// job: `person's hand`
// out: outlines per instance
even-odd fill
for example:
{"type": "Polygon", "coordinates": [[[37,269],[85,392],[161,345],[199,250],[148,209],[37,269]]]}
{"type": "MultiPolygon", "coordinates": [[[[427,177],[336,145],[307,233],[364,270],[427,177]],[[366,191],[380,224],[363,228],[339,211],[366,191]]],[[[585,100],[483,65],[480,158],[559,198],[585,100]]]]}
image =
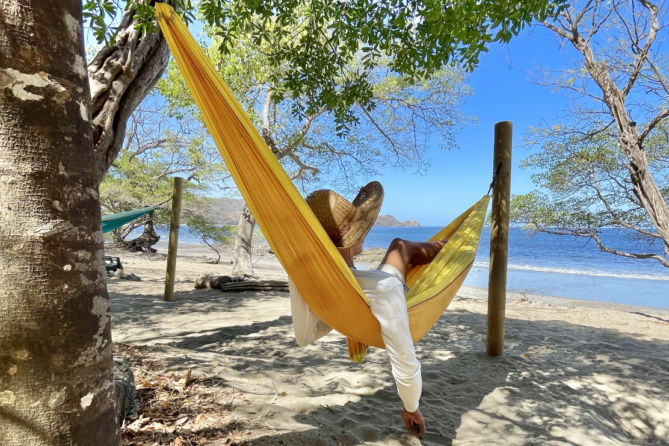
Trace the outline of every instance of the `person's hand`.
{"type": "Polygon", "coordinates": [[[402,417],[403,417],[407,430],[417,429],[419,433],[419,437],[421,437],[425,434],[426,430],[425,420],[422,415],[418,409],[414,412],[409,412],[405,409],[403,409],[402,417]]]}

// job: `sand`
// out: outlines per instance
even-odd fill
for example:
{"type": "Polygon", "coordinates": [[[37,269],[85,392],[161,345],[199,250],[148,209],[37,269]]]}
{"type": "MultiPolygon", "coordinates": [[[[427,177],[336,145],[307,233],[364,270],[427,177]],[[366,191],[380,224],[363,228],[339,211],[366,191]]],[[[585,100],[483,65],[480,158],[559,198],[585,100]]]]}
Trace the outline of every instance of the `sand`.
{"type": "MultiPolygon", "coordinates": [[[[511,294],[507,306],[505,355],[492,359],[485,355],[486,313],[486,290],[464,287],[430,333],[416,346],[424,381],[421,409],[429,432],[420,440],[404,430],[400,404],[384,350],[372,349],[362,365],[348,361],[345,339],[335,332],[306,348],[299,348],[293,338],[288,293],[226,293],[193,289],[193,279],[202,272],[228,274],[231,269],[229,253],[224,254],[222,265],[205,264],[200,248],[182,249],[180,253],[198,257],[178,257],[174,302],[163,302],[165,255],[140,255],[108,250],[106,254],[121,255],[127,272],[141,276],[141,283],[109,278],[114,342],[148,346],[164,358],[165,369],[182,373],[192,367],[193,376],[219,377],[223,386],[236,392],[230,409],[241,424],[245,421],[255,429],[250,445],[625,445],[669,444],[669,311],[540,296],[511,294]]],[[[287,277],[275,258],[267,253],[256,262],[256,272],[262,279],[279,279],[287,277]]],[[[364,261],[374,262],[373,255],[364,261]]]]}

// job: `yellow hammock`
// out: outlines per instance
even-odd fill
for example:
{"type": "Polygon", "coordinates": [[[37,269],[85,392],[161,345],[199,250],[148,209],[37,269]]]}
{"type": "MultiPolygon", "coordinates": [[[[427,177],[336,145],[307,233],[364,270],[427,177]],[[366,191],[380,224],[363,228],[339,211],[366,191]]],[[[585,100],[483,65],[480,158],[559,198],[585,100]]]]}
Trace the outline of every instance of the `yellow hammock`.
{"type": "MultiPolygon", "coordinates": [[[[156,15],[173,55],[200,110],[206,125],[238,187],[272,249],[312,311],[326,323],[347,337],[350,358],[357,362],[362,361],[369,346],[384,348],[380,327],[369,307],[367,299],[347,265],[302,197],[207,57],[173,9],[162,3],[156,3],[156,15]]],[[[406,297],[412,337],[415,343],[429,331],[452,300],[472,266],[490,198],[486,196],[429,240],[449,239],[448,243],[429,265],[410,268],[406,284],[411,288],[406,297]]]]}

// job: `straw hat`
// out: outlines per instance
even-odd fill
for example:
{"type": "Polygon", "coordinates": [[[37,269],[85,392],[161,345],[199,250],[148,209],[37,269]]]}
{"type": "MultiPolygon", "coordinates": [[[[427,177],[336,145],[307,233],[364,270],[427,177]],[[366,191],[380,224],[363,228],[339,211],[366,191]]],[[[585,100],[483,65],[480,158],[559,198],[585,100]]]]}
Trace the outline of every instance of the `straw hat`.
{"type": "Polygon", "coordinates": [[[306,200],[315,215],[337,248],[346,248],[354,246],[362,242],[376,220],[382,204],[384,195],[383,188],[379,182],[373,181],[362,188],[352,203],[332,190],[318,190],[308,196],[306,200]]]}

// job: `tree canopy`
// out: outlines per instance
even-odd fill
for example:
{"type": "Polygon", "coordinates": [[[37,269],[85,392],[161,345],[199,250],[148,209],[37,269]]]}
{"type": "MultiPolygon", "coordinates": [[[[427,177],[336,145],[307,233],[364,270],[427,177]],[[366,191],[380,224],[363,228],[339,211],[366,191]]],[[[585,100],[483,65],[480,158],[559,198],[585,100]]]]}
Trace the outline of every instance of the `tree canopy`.
{"type": "MultiPolygon", "coordinates": [[[[323,183],[353,188],[383,167],[409,168],[417,172],[425,172],[429,163],[423,153],[433,143],[449,149],[456,147],[455,133],[474,119],[459,111],[459,107],[471,93],[463,70],[453,67],[446,67],[436,72],[428,79],[412,82],[406,77],[394,73],[383,63],[368,75],[367,81],[371,88],[370,110],[355,102],[349,106],[360,115],[359,123],[346,134],[337,136],[337,121],[331,110],[324,107],[313,114],[301,118],[293,112],[299,99],[273,97],[271,88],[276,78],[281,83],[288,70],[284,67],[273,65],[268,44],[256,46],[249,35],[240,37],[225,55],[218,51],[220,38],[215,28],[207,27],[204,35],[208,40],[208,55],[292,178],[307,189],[323,183]]],[[[174,117],[199,116],[199,112],[176,65],[171,63],[163,80],[159,82],[157,89],[165,98],[167,113],[174,117]]]]}
{"type": "MultiPolygon", "coordinates": [[[[454,2],[444,2],[400,0],[381,1],[363,0],[265,0],[201,0],[197,6],[206,25],[214,26],[220,39],[219,50],[226,54],[242,36],[250,36],[252,43],[258,46],[267,44],[272,65],[286,68],[280,78],[270,72],[273,95],[276,101],[288,94],[296,100],[293,111],[300,116],[312,116],[324,107],[333,113],[338,123],[338,131],[346,132],[351,123],[357,122],[361,114],[350,106],[356,102],[369,111],[372,106],[373,89],[367,75],[383,61],[392,71],[413,81],[426,79],[446,66],[458,65],[469,71],[478,64],[480,56],[492,42],[507,42],[535,19],[543,20],[562,11],[566,4],[565,0],[537,0],[514,2],[491,0],[461,0],[454,2]]],[[[115,0],[88,0],[84,5],[88,22],[99,41],[113,41],[116,31],[113,22],[119,10],[115,0]]],[[[136,8],[137,26],[145,33],[154,31],[153,8],[143,1],[131,0],[125,6],[136,8]]],[[[193,20],[195,8],[191,0],[171,0],[171,4],[181,11],[186,20],[193,20]]]]}

